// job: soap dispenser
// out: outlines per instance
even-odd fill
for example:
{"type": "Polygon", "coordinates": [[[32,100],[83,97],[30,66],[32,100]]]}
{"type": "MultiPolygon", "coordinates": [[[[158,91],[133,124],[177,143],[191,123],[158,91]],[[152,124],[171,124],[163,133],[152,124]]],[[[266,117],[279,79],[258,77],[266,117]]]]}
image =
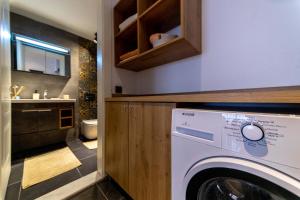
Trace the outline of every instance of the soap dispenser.
{"type": "Polygon", "coordinates": [[[40,99],[40,93],[39,95],[38,90],[35,90],[34,94],[33,92],[33,99],[36,100],[40,99]]]}

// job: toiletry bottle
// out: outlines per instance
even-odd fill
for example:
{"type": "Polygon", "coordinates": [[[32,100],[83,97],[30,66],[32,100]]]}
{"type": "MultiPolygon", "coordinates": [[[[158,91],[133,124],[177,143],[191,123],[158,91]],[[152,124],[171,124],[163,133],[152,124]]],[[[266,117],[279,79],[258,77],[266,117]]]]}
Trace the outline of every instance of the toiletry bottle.
{"type": "Polygon", "coordinates": [[[45,99],[49,98],[48,97],[48,90],[44,90],[43,97],[45,99]]]}
{"type": "Polygon", "coordinates": [[[39,95],[38,90],[35,90],[34,94],[33,92],[33,99],[36,100],[40,99],[40,93],[39,95]]]}

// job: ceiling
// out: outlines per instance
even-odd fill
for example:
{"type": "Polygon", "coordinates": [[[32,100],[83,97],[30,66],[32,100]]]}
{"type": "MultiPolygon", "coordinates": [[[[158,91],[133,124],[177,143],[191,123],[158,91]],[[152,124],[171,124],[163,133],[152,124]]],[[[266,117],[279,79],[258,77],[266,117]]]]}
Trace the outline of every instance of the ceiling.
{"type": "Polygon", "coordinates": [[[30,18],[53,26],[75,34],[88,39],[93,40],[95,36],[94,34],[97,30],[97,5],[99,0],[10,0],[11,11],[16,13],[30,18]]]}

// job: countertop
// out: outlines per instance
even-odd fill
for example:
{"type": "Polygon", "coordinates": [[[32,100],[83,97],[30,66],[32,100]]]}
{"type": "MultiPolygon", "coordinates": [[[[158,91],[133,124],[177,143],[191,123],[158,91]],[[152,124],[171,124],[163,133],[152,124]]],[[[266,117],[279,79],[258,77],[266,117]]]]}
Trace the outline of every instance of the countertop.
{"type": "Polygon", "coordinates": [[[189,103],[193,102],[206,103],[253,103],[300,103],[300,86],[295,86],[291,87],[285,87],[267,88],[255,89],[233,90],[218,91],[206,92],[182,93],[174,94],[150,95],[140,95],[136,96],[132,95],[126,96],[126,95],[108,98],[105,99],[106,102],[155,102],[163,102],[176,103],[185,102],[189,103]]]}
{"type": "Polygon", "coordinates": [[[14,103],[75,103],[76,101],[76,99],[40,99],[36,100],[32,99],[23,99],[15,100],[17,99],[12,99],[11,102],[14,103]]]}

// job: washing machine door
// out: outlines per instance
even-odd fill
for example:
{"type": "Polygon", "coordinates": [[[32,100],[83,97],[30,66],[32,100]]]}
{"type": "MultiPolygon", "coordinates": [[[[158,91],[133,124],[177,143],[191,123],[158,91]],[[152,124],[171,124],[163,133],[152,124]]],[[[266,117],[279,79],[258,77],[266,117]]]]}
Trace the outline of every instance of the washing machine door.
{"type": "MultiPolygon", "coordinates": [[[[224,167],[208,167],[202,169],[196,173],[193,171],[193,176],[189,178],[186,189],[186,199],[189,200],[296,200],[300,199],[298,193],[300,192],[299,185],[296,180],[288,183],[293,185],[293,184],[297,183],[296,187],[292,188],[293,186],[286,184],[286,185],[281,181],[291,181],[286,179],[285,174],[281,178],[286,180],[279,180],[281,177],[275,177],[277,172],[275,173],[273,178],[271,178],[263,172],[255,173],[256,169],[247,169],[233,164],[232,169],[229,164],[225,164],[224,167]],[[268,179],[272,179],[272,182],[268,179]],[[278,178],[275,182],[274,180],[278,178]],[[285,188],[289,188],[289,190],[285,188]]],[[[267,172],[271,173],[272,169],[267,172]]],[[[214,166],[220,166],[219,164],[214,166]]]]}

